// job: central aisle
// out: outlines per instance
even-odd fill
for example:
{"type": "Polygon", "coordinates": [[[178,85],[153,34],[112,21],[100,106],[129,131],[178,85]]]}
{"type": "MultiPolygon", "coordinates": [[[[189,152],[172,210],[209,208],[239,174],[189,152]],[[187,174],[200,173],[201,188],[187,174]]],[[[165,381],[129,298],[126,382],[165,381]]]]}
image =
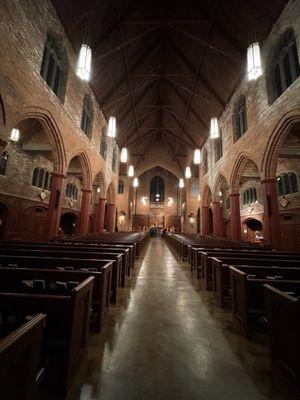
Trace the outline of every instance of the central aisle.
{"type": "Polygon", "coordinates": [[[135,278],[131,278],[131,288],[125,289],[120,301],[110,314],[104,331],[99,335],[94,336],[89,347],[89,369],[80,393],[75,399],[126,400],[182,400],[204,399],[209,400],[237,400],[275,399],[288,398],[286,393],[280,396],[278,387],[271,389],[267,370],[268,366],[265,347],[249,343],[232,329],[230,312],[225,312],[215,307],[210,295],[199,291],[192,283],[189,271],[177,262],[166,245],[160,238],[151,239],[143,260],[138,263],[135,272],[135,278]]]}

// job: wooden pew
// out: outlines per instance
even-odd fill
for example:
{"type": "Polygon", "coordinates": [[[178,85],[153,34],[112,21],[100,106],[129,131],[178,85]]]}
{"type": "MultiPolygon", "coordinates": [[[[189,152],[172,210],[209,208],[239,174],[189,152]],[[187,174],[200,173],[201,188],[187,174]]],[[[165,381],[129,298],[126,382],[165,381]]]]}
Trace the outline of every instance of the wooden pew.
{"type": "Polygon", "coordinates": [[[230,291],[231,285],[229,265],[241,265],[273,267],[279,267],[300,268],[300,258],[294,258],[294,256],[283,258],[285,256],[276,256],[273,252],[270,256],[269,254],[250,255],[248,253],[235,255],[226,254],[223,256],[213,257],[211,258],[212,278],[212,287],[214,291],[217,302],[223,308],[231,298],[230,291]]]}
{"type": "Polygon", "coordinates": [[[101,271],[64,270],[37,268],[22,268],[0,267],[0,291],[4,291],[6,288],[10,288],[14,291],[16,282],[20,282],[30,280],[42,280],[54,283],[57,282],[82,282],[91,276],[94,277],[92,300],[91,328],[97,332],[100,331],[109,308],[110,302],[110,293],[112,269],[112,262],[108,262],[107,265],[102,267],[101,271]]]}
{"type": "Polygon", "coordinates": [[[21,289],[17,292],[0,292],[0,308],[2,315],[15,315],[17,320],[27,315],[33,315],[37,313],[41,313],[46,314],[46,324],[42,347],[46,357],[47,363],[45,370],[45,376],[44,383],[49,390],[65,395],[72,382],[78,367],[84,359],[88,337],[89,321],[94,277],[89,277],[72,289],[62,293],[49,294],[42,291],[35,293],[25,293],[21,289]]]}
{"type": "Polygon", "coordinates": [[[111,302],[115,303],[117,299],[117,292],[120,280],[120,276],[119,272],[121,263],[122,262],[121,255],[117,255],[108,253],[101,253],[101,259],[93,258],[95,253],[70,253],[64,252],[64,257],[58,256],[57,252],[53,252],[37,251],[33,250],[32,252],[28,251],[27,256],[25,253],[17,255],[11,254],[0,254],[0,265],[5,266],[11,266],[8,264],[16,264],[20,267],[39,268],[50,268],[67,267],[70,269],[95,268],[100,271],[108,262],[112,261],[111,292],[111,302]]]}
{"type": "MultiPolygon", "coordinates": [[[[27,320],[18,327],[4,336],[0,335],[0,382],[1,398],[7,400],[15,400],[19,399],[26,400],[33,400],[37,398],[39,382],[39,363],[45,314],[38,314],[27,320]]],[[[4,321],[1,322],[0,329],[3,334],[3,329],[4,321]]]]}
{"type": "Polygon", "coordinates": [[[282,285],[279,287],[275,284],[268,284],[264,285],[265,293],[266,311],[266,315],[269,328],[270,338],[271,360],[284,377],[300,392],[300,339],[300,282],[293,282],[286,285],[282,285]]]}
{"type": "Polygon", "coordinates": [[[250,339],[254,331],[259,325],[260,319],[265,313],[264,284],[276,284],[276,287],[284,286],[291,282],[300,280],[300,268],[287,268],[256,266],[230,266],[232,299],[232,310],[233,320],[235,324],[246,337],[250,339]]]}

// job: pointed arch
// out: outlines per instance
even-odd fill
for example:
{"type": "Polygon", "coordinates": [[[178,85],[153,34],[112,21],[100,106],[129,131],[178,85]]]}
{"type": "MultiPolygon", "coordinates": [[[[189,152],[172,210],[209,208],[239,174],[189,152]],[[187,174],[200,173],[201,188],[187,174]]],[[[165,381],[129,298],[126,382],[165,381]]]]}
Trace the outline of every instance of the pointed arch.
{"type": "Polygon", "coordinates": [[[40,107],[34,106],[28,106],[16,114],[12,117],[13,125],[12,127],[20,124],[23,120],[32,118],[38,120],[42,125],[49,139],[50,145],[53,151],[54,163],[54,171],[57,173],[62,174],[65,172],[67,164],[66,150],[61,132],[53,116],[50,111],[40,107]]]}
{"type": "Polygon", "coordinates": [[[212,191],[213,200],[217,201],[218,199],[219,201],[219,193],[221,189],[222,184],[226,183],[228,189],[229,185],[228,187],[228,181],[225,176],[221,173],[219,172],[215,180],[213,187],[213,193],[212,191]]]}
{"type": "Polygon", "coordinates": [[[106,196],[107,202],[110,204],[115,204],[116,191],[115,188],[114,182],[111,182],[108,187],[107,189],[106,196]]]}
{"type": "Polygon", "coordinates": [[[241,153],[237,158],[235,163],[233,167],[230,179],[230,183],[231,193],[238,193],[239,191],[239,185],[241,176],[246,165],[249,161],[254,163],[258,172],[257,162],[247,154],[245,153],[241,153]]]}
{"type": "Polygon", "coordinates": [[[83,189],[91,189],[92,184],[92,180],[91,165],[89,158],[84,150],[82,150],[70,156],[67,168],[67,170],[69,166],[71,161],[76,157],[78,157],[82,169],[83,179],[83,189]]]}
{"type": "Polygon", "coordinates": [[[206,184],[202,192],[201,198],[202,202],[202,206],[205,207],[209,207],[212,200],[212,195],[211,190],[208,184],[206,184]]]}

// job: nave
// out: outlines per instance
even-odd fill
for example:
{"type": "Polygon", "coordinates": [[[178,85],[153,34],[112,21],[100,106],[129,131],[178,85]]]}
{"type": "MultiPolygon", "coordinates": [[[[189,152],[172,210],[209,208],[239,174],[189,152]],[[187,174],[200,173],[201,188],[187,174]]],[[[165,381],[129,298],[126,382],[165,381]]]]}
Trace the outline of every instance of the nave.
{"type": "Polygon", "coordinates": [[[178,262],[162,239],[156,238],[151,240],[144,254],[137,262],[131,282],[121,291],[117,304],[111,307],[104,328],[100,334],[94,334],[90,340],[88,348],[88,367],[76,381],[67,398],[69,400],[81,399],[114,400],[142,400],[221,399],[262,400],[267,399],[295,399],[295,393],[291,393],[283,381],[271,372],[268,346],[263,337],[258,337],[253,341],[248,341],[233,326],[230,310],[222,310],[216,304],[211,292],[204,291],[200,282],[192,279],[186,262],[178,262]]]}

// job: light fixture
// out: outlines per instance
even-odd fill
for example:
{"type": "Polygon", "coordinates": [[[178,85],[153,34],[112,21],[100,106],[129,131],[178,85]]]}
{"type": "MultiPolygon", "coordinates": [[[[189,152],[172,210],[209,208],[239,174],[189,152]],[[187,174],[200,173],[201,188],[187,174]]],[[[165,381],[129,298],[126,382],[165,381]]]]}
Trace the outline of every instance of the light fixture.
{"type": "Polygon", "coordinates": [[[201,160],[201,154],[200,149],[196,148],[194,151],[194,164],[200,164],[201,160]]]}
{"type": "Polygon", "coordinates": [[[133,185],[136,189],[139,185],[139,182],[137,177],[134,177],[133,184],[133,185]]]}
{"type": "Polygon", "coordinates": [[[184,188],[184,182],[183,178],[180,178],[179,181],[179,188],[184,188]]]}
{"type": "Polygon", "coordinates": [[[10,139],[15,142],[17,142],[18,141],[20,137],[20,133],[19,129],[13,128],[11,132],[11,134],[10,139]]]}
{"type": "Polygon", "coordinates": [[[258,44],[257,42],[250,45],[247,50],[247,62],[248,80],[254,80],[258,78],[258,77],[262,75],[262,71],[261,60],[259,42],[258,44]]]}
{"type": "Polygon", "coordinates": [[[189,166],[187,166],[185,171],[185,175],[186,179],[192,178],[191,177],[191,170],[189,166]]]}
{"type": "Polygon", "coordinates": [[[219,137],[219,133],[218,120],[216,117],[212,117],[210,123],[210,135],[211,139],[215,139],[219,137]]]}
{"type": "Polygon", "coordinates": [[[128,157],[128,152],[126,147],[123,147],[121,150],[120,162],[121,161],[123,163],[127,163],[128,157]]]}
{"type": "Polygon", "coordinates": [[[99,186],[97,189],[97,193],[100,193],[101,190],[99,186]]]}
{"type": "Polygon", "coordinates": [[[88,81],[90,77],[91,67],[92,50],[91,49],[87,44],[82,44],[79,55],[78,63],[77,68],[77,76],[83,80],[84,80],[88,81]]]}
{"type": "Polygon", "coordinates": [[[168,200],[168,206],[170,207],[173,203],[174,201],[172,197],[169,197],[168,200]]]}
{"type": "Polygon", "coordinates": [[[156,194],[156,197],[159,198],[160,196],[160,194],[156,194]]]}
{"type": "Polygon", "coordinates": [[[128,175],[129,177],[133,177],[134,175],[134,166],[132,165],[130,165],[128,169],[128,175]]]}
{"type": "Polygon", "coordinates": [[[220,198],[222,195],[222,191],[220,189],[219,194],[220,198]]]}
{"type": "Polygon", "coordinates": [[[107,133],[108,137],[112,137],[112,138],[116,137],[116,117],[112,116],[110,116],[109,120],[107,133]]]}

